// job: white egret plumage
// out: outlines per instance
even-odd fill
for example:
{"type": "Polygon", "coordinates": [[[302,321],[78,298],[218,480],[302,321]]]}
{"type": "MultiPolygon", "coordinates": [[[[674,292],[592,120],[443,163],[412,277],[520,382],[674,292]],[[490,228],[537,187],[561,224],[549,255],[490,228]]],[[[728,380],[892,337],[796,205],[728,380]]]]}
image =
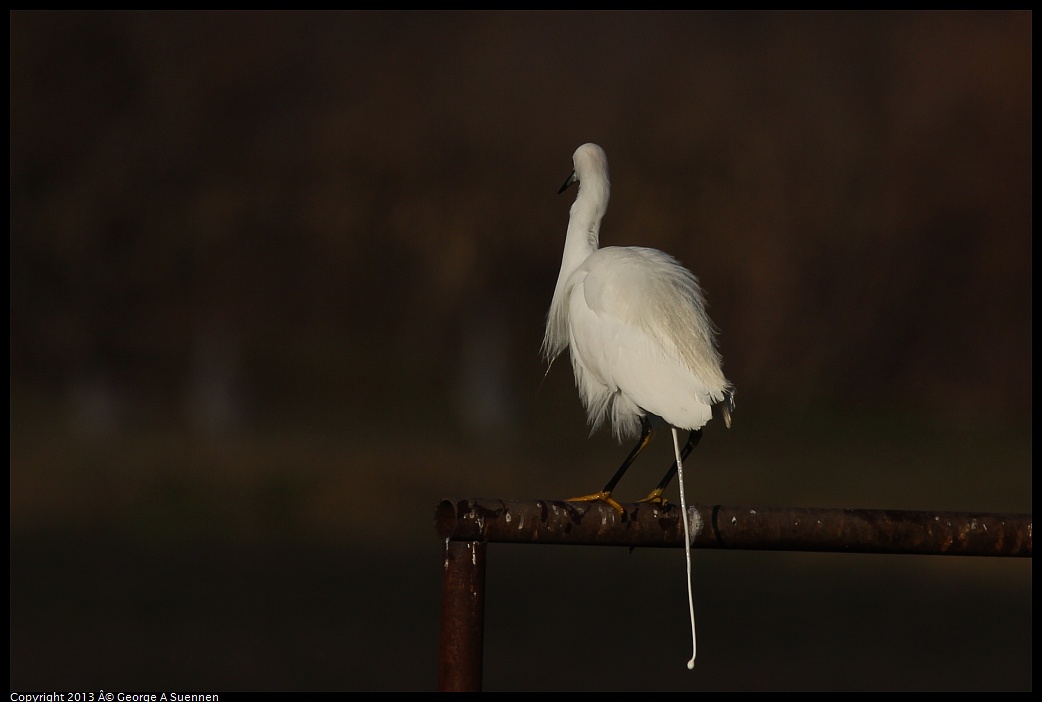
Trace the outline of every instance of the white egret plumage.
{"type": "MultiPolygon", "coordinates": [[[[701,288],[695,276],[672,257],[655,249],[636,247],[599,247],[599,229],[609,201],[610,187],[606,155],[600,146],[587,142],[573,153],[573,170],[559,191],[578,181],[578,192],[571,209],[559,276],[548,316],[542,350],[549,363],[568,348],[578,391],[594,430],[609,417],[617,439],[638,437],[633,449],[601,491],[571,500],[606,502],[621,514],[624,510],[611,494],[629,466],[650,441],[655,427],[665,424],[671,426],[676,460],[655,489],[641,501],[664,504],[663,492],[678,471],[686,540],[690,599],[690,540],[683,482],[683,462],[700,440],[703,429],[717,408],[729,428],[734,407],[734,387],[723,375],[721,358],[701,288]],[[677,429],[689,431],[685,446],[680,448],[677,429]]],[[[694,614],[691,608],[693,646],[694,642],[694,614]]]]}

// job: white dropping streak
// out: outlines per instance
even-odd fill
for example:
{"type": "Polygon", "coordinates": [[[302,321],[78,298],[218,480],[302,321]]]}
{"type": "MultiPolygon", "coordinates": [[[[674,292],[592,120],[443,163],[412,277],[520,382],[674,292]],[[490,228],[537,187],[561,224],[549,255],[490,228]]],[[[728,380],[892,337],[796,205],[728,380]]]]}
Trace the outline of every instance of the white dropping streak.
{"type": "Polygon", "coordinates": [[[680,496],[685,538],[685,550],[689,606],[692,640],[692,655],[686,666],[689,670],[693,669],[697,651],[697,647],[692,587],[691,542],[691,537],[689,531],[687,506],[686,505],[683,473],[682,460],[676,427],[671,427],[677,464],[680,496]]]}

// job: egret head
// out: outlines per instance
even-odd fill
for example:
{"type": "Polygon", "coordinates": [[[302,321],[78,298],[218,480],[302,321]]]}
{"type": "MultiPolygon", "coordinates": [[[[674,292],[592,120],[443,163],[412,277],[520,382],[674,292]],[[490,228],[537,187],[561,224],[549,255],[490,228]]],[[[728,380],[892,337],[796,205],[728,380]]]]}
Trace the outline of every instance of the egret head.
{"type": "Polygon", "coordinates": [[[577,148],[573,155],[573,170],[559,190],[558,194],[563,193],[572,183],[579,182],[581,187],[593,188],[601,192],[604,196],[596,198],[606,204],[608,191],[610,187],[606,154],[599,145],[592,143],[586,143],[577,148]]]}
{"type": "Polygon", "coordinates": [[[608,180],[608,167],[606,154],[599,145],[592,143],[586,143],[579,147],[573,154],[573,163],[576,179],[582,182],[592,179],[601,179],[608,180]]]}

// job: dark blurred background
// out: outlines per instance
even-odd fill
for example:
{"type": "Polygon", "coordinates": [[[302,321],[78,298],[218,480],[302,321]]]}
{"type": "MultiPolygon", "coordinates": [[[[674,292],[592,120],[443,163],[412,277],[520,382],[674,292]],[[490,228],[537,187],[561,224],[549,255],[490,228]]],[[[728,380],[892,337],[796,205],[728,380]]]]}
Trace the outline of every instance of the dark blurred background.
{"type": "MultiPolygon", "coordinates": [[[[1032,14],[1023,12],[897,13],[80,13],[10,13],[11,690],[428,690],[436,687],[441,549],[432,521],[441,497],[564,498],[600,487],[629,448],[588,430],[566,361],[547,371],[537,352],[559,265],[571,194],[555,196],[579,143],[600,142],[610,157],[614,192],[601,243],[650,245],[673,253],[702,279],[739,406],[732,431],[712,423],[689,468],[689,500],[722,504],[1031,512],[1032,14]]],[[[690,673],[683,554],[678,551],[491,546],[489,556],[485,689],[1031,689],[1031,560],[695,552],[700,662],[690,673]]],[[[625,501],[647,494],[673,450],[661,437],[616,492],[625,501]]]]}

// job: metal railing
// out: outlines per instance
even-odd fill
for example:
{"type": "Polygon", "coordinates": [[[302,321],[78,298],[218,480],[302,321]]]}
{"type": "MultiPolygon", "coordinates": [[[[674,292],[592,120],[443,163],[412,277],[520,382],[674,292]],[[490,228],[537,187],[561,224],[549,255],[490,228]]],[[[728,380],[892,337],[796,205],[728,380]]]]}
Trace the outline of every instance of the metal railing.
{"type": "MultiPolygon", "coordinates": [[[[540,500],[464,499],[444,499],[436,508],[435,523],[439,536],[445,540],[438,685],[442,691],[480,690],[482,682],[486,553],[487,543],[531,543],[641,547],[684,547],[684,538],[679,505],[660,506],[645,503],[625,504],[621,515],[606,504],[540,500]]],[[[694,548],[1009,557],[1032,557],[1032,515],[1016,514],[820,508],[761,508],[693,505],[687,509],[694,548]]]]}

